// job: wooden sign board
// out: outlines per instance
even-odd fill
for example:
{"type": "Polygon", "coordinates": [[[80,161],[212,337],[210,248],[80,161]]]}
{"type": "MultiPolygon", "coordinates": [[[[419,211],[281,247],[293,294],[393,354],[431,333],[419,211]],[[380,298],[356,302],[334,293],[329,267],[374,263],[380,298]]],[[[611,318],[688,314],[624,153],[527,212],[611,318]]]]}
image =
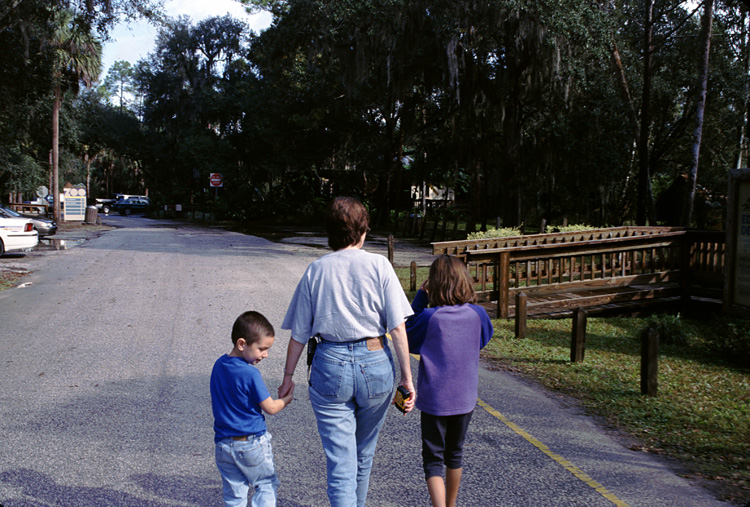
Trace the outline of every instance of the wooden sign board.
{"type": "Polygon", "coordinates": [[[727,220],[727,253],[724,289],[724,308],[725,312],[736,315],[750,317],[750,169],[736,169],[730,171],[729,178],[727,220]]]}

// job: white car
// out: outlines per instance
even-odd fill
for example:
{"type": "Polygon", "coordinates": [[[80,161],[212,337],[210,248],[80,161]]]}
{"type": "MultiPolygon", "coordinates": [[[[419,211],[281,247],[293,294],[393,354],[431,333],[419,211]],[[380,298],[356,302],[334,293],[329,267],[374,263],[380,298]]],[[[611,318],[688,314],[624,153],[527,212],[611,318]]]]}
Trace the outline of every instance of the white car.
{"type": "Polygon", "coordinates": [[[0,255],[3,255],[6,251],[30,249],[37,245],[38,241],[38,233],[30,219],[24,218],[12,218],[0,217],[0,255]]]}

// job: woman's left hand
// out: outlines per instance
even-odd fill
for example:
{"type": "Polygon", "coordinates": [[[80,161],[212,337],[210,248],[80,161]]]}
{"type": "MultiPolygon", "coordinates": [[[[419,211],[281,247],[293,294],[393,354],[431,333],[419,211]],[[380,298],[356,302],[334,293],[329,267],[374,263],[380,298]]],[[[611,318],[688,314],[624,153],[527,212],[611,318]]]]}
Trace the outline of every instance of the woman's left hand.
{"type": "Polygon", "coordinates": [[[401,380],[399,384],[407,389],[411,393],[411,397],[405,401],[404,407],[406,414],[413,409],[417,394],[412,381],[410,358],[405,324],[403,323],[389,331],[391,336],[401,371],[401,380]]]}

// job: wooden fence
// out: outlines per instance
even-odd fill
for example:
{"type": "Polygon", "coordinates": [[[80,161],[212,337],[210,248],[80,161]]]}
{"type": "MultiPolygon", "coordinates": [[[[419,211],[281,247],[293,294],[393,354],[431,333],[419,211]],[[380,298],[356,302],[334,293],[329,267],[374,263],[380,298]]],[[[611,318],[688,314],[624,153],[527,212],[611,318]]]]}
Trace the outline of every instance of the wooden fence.
{"type": "Polygon", "coordinates": [[[625,226],[609,228],[593,229],[584,231],[559,233],[535,234],[497,238],[438,242],[432,243],[434,255],[445,254],[463,256],[469,251],[493,249],[511,247],[541,245],[576,242],[660,234],[664,234],[668,232],[684,231],[684,228],[674,227],[644,227],[625,226]]]}
{"type": "Polygon", "coordinates": [[[721,299],[725,258],[725,237],[723,233],[711,231],[691,231],[680,228],[649,228],[625,227],[573,233],[544,234],[487,240],[433,243],[433,253],[447,253],[463,257],[477,281],[479,301],[497,301],[497,317],[507,319],[512,296],[520,292],[540,297],[567,292],[579,292],[579,297],[565,299],[548,298],[557,310],[569,310],[580,305],[592,306],[639,300],[646,301],[667,298],[697,298],[721,299]],[[580,297],[582,291],[586,291],[585,297],[580,297]]]}

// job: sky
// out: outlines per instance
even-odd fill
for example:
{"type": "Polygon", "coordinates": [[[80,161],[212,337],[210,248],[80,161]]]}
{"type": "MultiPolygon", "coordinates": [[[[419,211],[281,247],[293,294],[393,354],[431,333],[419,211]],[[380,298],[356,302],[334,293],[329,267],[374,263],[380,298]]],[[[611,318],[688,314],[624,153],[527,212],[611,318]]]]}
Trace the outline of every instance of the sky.
{"type": "MultiPolygon", "coordinates": [[[[115,61],[122,60],[128,61],[133,64],[153,51],[157,28],[146,21],[140,21],[131,23],[123,23],[114,28],[110,35],[112,39],[103,46],[103,68],[101,79],[105,77],[109,68],[115,61]]],[[[244,20],[252,30],[258,32],[270,26],[272,16],[267,11],[251,15],[247,14],[243,5],[235,0],[166,0],[164,4],[166,14],[171,17],[177,17],[181,15],[188,15],[194,23],[206,18],[229,14],[235,18],[244,20]]]]}

